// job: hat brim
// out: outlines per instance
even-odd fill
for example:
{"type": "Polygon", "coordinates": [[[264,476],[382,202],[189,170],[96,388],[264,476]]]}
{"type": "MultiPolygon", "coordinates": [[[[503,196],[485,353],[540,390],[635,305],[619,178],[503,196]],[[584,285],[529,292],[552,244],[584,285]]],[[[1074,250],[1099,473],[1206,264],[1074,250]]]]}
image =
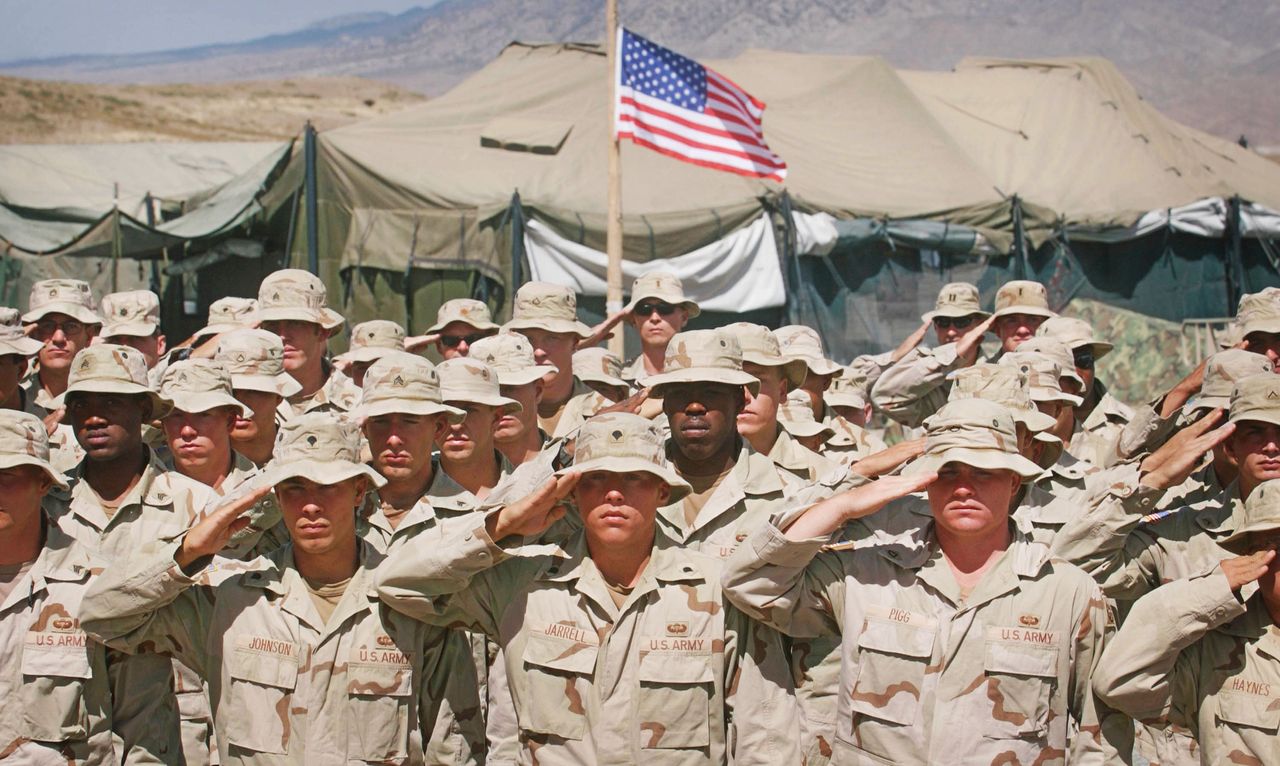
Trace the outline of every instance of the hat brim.
{"type": "Polygon", "coordinates": [[[1235,423],[1245,421],[1256,421],[1276,425],[1280,425],[1280,412],[1274,412],[1270,413],[1265,411],[1251,410],[1236,416],[1233,412],[1228,419],[1228,423],[1235,423]]]}
{"type": "Polygon", "coordinates": [[[442,391],[442,399],[449,407],[448,402],[461,402],[491,406],[509,413],[519,412],[523,411],[523,405],[516,400],[498,395],[470,394],[466,395],[445,395],[442,391]]]}
{"type": "Polygon", "coordinates": [[[153,322],[127,322],[125,323],[105,325],[97,337],[108,338],[124,336],[133,337],[151,337],[160,326],[153,322]]]}
{"type": "Polygon", "coordinates": [[[733,386],[745,386],[755,395],[759,392],[760,383],[757,378],[741,370],[704,367],[693,367],[649,376],[643,378],[643,385],[649,389],[653,397],[662,398],[664,390],[673,385],[696,383],[721,383],[733,386]]]}
{"type": "Polygon", "coordinates": [[[294,395],[301,391],[302,387],[294,378],[286,373],[275,376],[255,375],[242,375],[232,374],[232,388],[270,393],[274,393],[286,398],[294,395]]]}
{"type": "Polygon", "coordinates": [[[83,382],[71,385],[59,396],[54,398],[51,404],[54,409],[63,407],[67,396],[73,393],[111,393],[131,395],[144,395],[150,400],[152,407],[151,418],[156,419],[165,417],[173,408],[172,402],[167,398],[146,387],[137,384],[120,381],[91,381],[87,385],[83,382]]]}
{"type": "Polygon", "coordinates": [[[22,323],[29,323],[36,322],[52,313],[60,313],[71,317],[85,324],[101,325],[104,321],[98,314],[79,304],[67,302],[54,302],[43,305],[38,309],[27,312],[21,318],[22,323]]]}
{"type": "Polygon", "coordinates": [[[217,392],[193,393],[175,393],[169,396],[174,411],[180,411],[190,413],[202,413],[221,407],[230,407],[235,409],[243,419],[252,417],[253,411],[242,403],[230,396],[217,392]]]}
{"type": "Polygon", "coordinates": [[[779,357],[768,357],[753,353],[743,352],[743,362],[770,367],[782,367],[784,376],[788,383],[791,391],[799,388],[804,382],[808,374],[808,365],[801,359],[787,359],[779,357]]]}
{"type": "Polygon", "coordinates": [[[979,321],[984,320],[990,316],[990,313],[979,309],[967,310],[960,308],[949,308],[936,309],[928,312],[920,316],[923,322],[932,322],[934,318],[938,317],[959,318],[969,316],[977,316],[981,318],[979,321]]]}
{"type": "Polygon", "coordinates": [[[1038,410],[1010,410],[1014,417],[1015,421],[1021,423],[1033,432],[1040,432],[1045,431],[1053,427],[1057,423],[1056,419],[1038,410]]]}
{"type": "Polygon", "coordinates": [[[51,464],[29,455],[11,455],[0,455],[0,469],[8,469],[23,465],[31,465],[42,469],[60,489],[68,489],[69,485],[64,475],[54,469],[51,464]]]}
{"type": "Polygon", "coordinates": [[[793,436],[806,438],[823,434],[834,435],[835,431],[830,427],[815,421],[811,422],[803,421],[799,422],[789,421],[780,418],[779,423],[787,432],[793,436]]]}
{"type": "Polygon", "coordinates": [[[620,378],[609,376],[602,373],[593,373],[579,374],[575,373],[576,377],[585,383],[595,383],[600,385],[630,388],[628,383],[620,378]]]}
{"type": "Polygon", "coordinates": [[[423,416],[447,415],[451,423],[459,423],[467,416],[464,410],[441,403],[401,399],[383,399],[367,403],[363,402],[351,411],[351,417],[362,422],[368,418],[391,414],[399,414],[423,416]]]}
{"type": "Polygon", "coordinates": [[[1270,334],[1280,334],[1280,318],[1275,319],[1261,320],[1244,324],[1241,328],[1240,336],[1243,338],[1254,332],[1262,332],[1270,334]]]}
{"type": "Polygon", "coordinates": [[[797,359],[805,364],[809,374],[824,376],[837,374],[843,371],[843,367],[829,360],[823,358],[820,362],[806,359],[797,359]]]}
{"type": "Polygon", "coordinates": [[[521,386],[541,380],[546,376],[558,372],[558,368],[553,365],[535,365],[535,366],[516,369],[509,369],[505,370],[494,368],[501,386],[521,386]]]}
{"type": "Polygon", "coordinates": [[[671,489],[667,503],[673,503],[683,499],[692,491],[692,487],[669,467],[657,465],[650,461],[639,458],[617,457],[604,457],[576,463],[555,473],[557,477],[573,472],[584,474],[595,471],[624,474],[640,472],[649,473],[664,482],[671,489]]]}
{"type": "Polygon", "coordinates": [[[445,327],[456,322],[464,324],[483,332],[497,332],[502,326],[492,322],[477,321],[465,318],[455,317],[442,322],[438,322],[425,330],[425,334],[433,334],[442,333],[445,327]]]}
{"type": "Polygon", "coordinates": [[[276,307],[272,308],[259,308],[255,315],[256,320],[260,323],[272,321],[303,321],[321,325],[324,329],[333,330],[339,328],[345,323],[345,318],[333,310],[326,308],[318,310],[308,309],[304,307],[276,307]]]}
{"type": "Polygon", "coordinates": [[[1218,544],[1234,553],[1241,554],[1248,553],[1244,544],[1249,536],[1256,533],[1280,532],[1280,519],[1262,519],[1242,526],[1218,544]]]}
{"type": "Polygon", "coordinates": [[[701,309],[697,303],[683,296],[678,296],[671,294],[643,293],[638,296],[633,295],[632,300],[622,309],[628,314],[633,313],[638,305],[646,300],[658,300],[673,305],[684,307],[690,319],[700,315],[701,309]]]}
{"type": "Polygon", "coordinates": [[[248,315],[243,323],[233,323],[229,322],[210,324],[195,332],[193,336],[196,340],[198,345],[200,340],[208,337],[238,330],[248,329],[252,329],[255,323],[259,321],[255,311],[255,313],[248,315]]]}
{"type": "Polygon", "coordinates": [[[1050,391],[1046,389],[1032,389],[1030,392],[1030,398],[1036,402],[1061,402],[1070,404],[1073,406],[1079,406],[1083,401],[1082,397],[1077,396],[1060,391],[1050,391]]]}
{"type": "Polygon", "coordinates": [[[291,478],[303,478],[320,485],[332,485],[363,475],[371,480],[375,488],[382,488],[387,480],[368,465],[343,460],[327,461],[301,460],[287,463],[275,464],[267,470],[260,482],[264,485],[276,486],[291,478]]]}
{"type": "Polygon", "coordinates": [[[592,333],[591,329],[581,321],[558,319],[541,318],[539,319],[513,319],[504,326],[505,329],[515,331],[534,329],[540,329],[549,332],[571,334],[583,339],[590,337],[592,333]]]}
{"type": "Polygon", "coordinates": [[[348,363],[372,363],[392,353],[404,353],[404,348],[393,348],[369,346],[364,346],[351,349],[335,357],[336,360],[348,363]]]}
{"type": "Polygon", "coordinates": [[[1019,305],[1015,305],[998,310],[994,312],[993,316],[997,318],[1015,314],[1020,314],[1050,318],[1059,316],[1057,313],[1042,307],[1019,305]]]}
{"type": "Polygon", "coordinates": [[[923,454],[902,469],[903,475],[916,475],[929,472],[935,472],[948,463],[955,462],[986,470],[1011,470],[1025,480],[1031,479],[1043,473],[1043,469],[1019,454],[1012,454],[994,449],[983,449],[964,447],[955,447],[936,454],[923,454]]]}
{"type": "Polygon", "coordinates": [[[34,339],[25,337],[16,337],[10,340],[0,340],[0,356],[14,354],[26,357],[36,356],[42,348],[44,344],[34,339]]]}
{"type": "Polygon", "coordinates": [[[833,394],[824,392],[823,399],[826,404],[831,407],[844,406],[863,409],[868,403],[868,399],[864,396],[848,393],[837,393],[833,394]]]}

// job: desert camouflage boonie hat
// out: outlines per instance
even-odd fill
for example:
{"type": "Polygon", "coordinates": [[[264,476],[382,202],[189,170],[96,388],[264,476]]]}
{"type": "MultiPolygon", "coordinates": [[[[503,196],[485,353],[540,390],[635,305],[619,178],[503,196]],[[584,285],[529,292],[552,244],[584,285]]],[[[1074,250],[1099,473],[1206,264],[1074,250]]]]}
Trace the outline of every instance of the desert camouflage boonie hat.
{"type": "Polygon", "coordinates": [[[1084,381],[1076,369],[1074,357],[1070,348],[1059,340],[1046,336],[1035,336],[1018,345],[1017,350],[1021,352],[1034,352],[1047,356],[1059,366],[1061,373],[1061,377],[1070,379],[1080,387],[1084,387],[1084,381]]]}
{"type": "Polygon", "coordinates": [[[1016,369],[1026,377],[1031,401],[1036,402],[1064,402],[1074,406],[1080,406],[1083,398],[1064,392],[1061,386],[1062,370],[1058,363],[1051,357],[1041,352],[1029,351],[1022,351],[1021,346],[1018,351],[1006,353],[999,360],[998,365],[1016,369]]]}
{"type": "Polygon", "coordinates": [[[986,318],[991,314],[981,309],[980,295],[977,287],[970,283],[956,282],[946,284],[941,288],[937,297],[934,309],[922,315],[922,321],[931,321],[937,317],[947,317],[956,318],[974,315],[986,318]]]}
{"type": "Polygon", "coordinates": [[[979,363],[970,367],[957,370],[947,376],[951,383],[948,402],[978,399],[994,402],[1003,405],[1013,414],[1015,421],[1021,423],[1031,432],[1041,432],[1054,427],[1056,420],[1038,409],[1031,398],[1026,375],[1017,368],[987,363],[979,363]]]}
{"type": "Polygon", "coordinates": [[[512,319],[503,327],[510,330],[542,329],[549,332],[575,334],[582,339],[591,336],[591,329],[576,317],[576,295],[570,287],[544,282],[529,282],[519,288],[515,297],[512,319]]]}
{"type": "Polygon", "coordinates": [[[575,351],[572,357],[573,373],[582,382],[593,382],[601,385],[627,388],[631,387],[621,378],[623,363],[621,359],[604,347],[594,347],[575,351]]]}
{"type": "Polygon", "coordinates": [[[129,347],[106,343],[101,343],[84,348],[75,355],[70,369],[67,388],[62,395],[54,400],[57,407],[63,406],[71,395],[78,393],[110,393],[145,396],[152,402],[151,418],[163,418],[173,406],[167,398],[150,389],[146,360],[141,353],[129,347]]]}
{"type": "Polygon", "coordinates": [[[283,269],[274,272],[266,277],[259,289],[256,319],[261,322],[280,321],[301,321],[319,324],[326,329],[336,329],[346,322],[342,315],[327,307],[327,289],[319,277],[301,269],[283,269]]]}
{"type": "Polygon", "coordinates": [[[213,302],[209,308],[207,325],[194,333],[197,340],[206,336],[216,335],[240,329],[249,329],[256,320],[258,304],[257,299],[237,297],[224,297],[213,302]]]}
{"type": "Polygon", "coordinates": [[[437,312],[437,322],[425,331],[429,334],[441,333],[448,324],[455,322],[463,323],[482,331],[497,331],[500,326],[492,321],[492,317],[489,307],[483,302],[472,299],[452,299],[444,303],[437,312]]]}
{"type": "Polygon", "coordinates": [[[352,417],[362,421],[368,418],[393,413],[427,416],[445,414],[456,423],[466,415],[464,411],[444,404],[441,397],[440,378],[434,365],[424,358],[404,351],[390,353],[372,363],[365,374],[360,403],[352,412],[352,417]]]}
{"type": "Polygon", "coordinates": [[[43,346],[41,342],[27,336],[23,330],[20,319],[20,313],[16,308],[6,307],[0,307],[0,356],[11,355],[17,355],[28,357],[36,355],[43,346]]]}
{"type": "Polygon", "coordinates": [[[759,380],[742,370],[742,353],[737,341],[732,335],[718,330],[693,330],[674,334],[665,351],[663,372],[645,378],[644,383],[651,391],[654,398],[662,398],[662,391],[669,386],[690,383],[721,383],[733,386],[745,386],[754,394],[759,392],[759,380]]]}
{"type": "Polygon", "coordinates": [[[673,305],[682,306],[687,310],[689,319],[700,315],[700,308],[697,303],[690,299],[684,294],[682,281],[675,274],[664,271],[653,271],[636,278],[631,287],[631,301],[623,309],[628,313],[634,312],[639,304],[648,300],[656,300],[673,305]]]}
{"type": "Polygon", "coordinates": [[[280,425],[277,435],[272,460],[262,480],[263,484],[277,485],[291,478],[303,478],[320,485],[333,485],[358,476],[366,476],[376,488],[385,485],[385,479],[361,460],[362,435],[359,427],[345,416],[327,412],[309,412],[292,418],[280,425]]]}
{"type": "Polygon", "coordinates": [[[520,386],[532,383],[548,375],[558,372],[558,368],[551,363],[538,364],[535,359],[535,353],[532,345],[524,335],[516,332],[502,332],[479,340],[470,346],[467,357],[488,365],[497,373],[499,384],[507,386],[520,386]]]}
{"type": "Polygon", "coordinates": [[[32,465],[42,469],[61,489],[68,489],[68,484],[64,476],[52,467],[50,460],[50,449],[47,432],[43,421],[32,414],[16,410],[0,410],[0,469],[8,469],[23,465],[32,465]]]}
{"type": "Polygon", "coordinates": [[[506,412],[520,412],[523,408],[520,402],[501,395],[499,379],[495,371],[484,363],[469,357],[456,357],[443,362],[436,368],[440,379],[441,399],[446,403],[457,402],[486,405],[498,408],[506,412]]]}
{"type": "Polygon", "coordinates": [[[821,338],[816,331],[811,328],[799,325],[786,325],[774,331],[783,356],[804,361],[811,375],[832,375],[840,373],[843,368],[826,357],[821,338]]]}
{"type": "Polygon", "coordinates": [[[50,313],[60,313],[71,317],[85,324],[100,325],[103,321],[96,309],[93,295],[87,282],[73,279],[50,279],[37,282],[32,286],[29,296],[28,311],[22,315],[22,323],[36,322],[50,313]]]}
{"type": "Polygon", "coordinates": [[[232,407],[244,418],[252,417],[252,411],[233,397],[231,374],[224,364],[212,359],[195,358],[173,363],[165,371],[161,379],[159,388],[161,395],[173,402],[174,410],[190,413],[201,413],[220,407],[232,407]]]}
{"type": "Polygon", "coordinates": [[[277,394],[287,398],[301,391],[301,385],[285,371],[283,360],[283,343],[279,336],[260,329],[238,329],[226,333],[220,338],[214,359],[226,366],[231,375],[233,389],[257,391],[277,394]]]}
{"type": "Polygon", "coordinates": [[[1244,517],[1235,531],[1221,541],[1220,545],[1233,553],[1242,554],[1249,553],[1249,535],[1267,533],[1275,534],[1280,530],[1280,479],[1273,479],[1260,483],[1244,502],[1244,517]]]}
{"type": "Polygon", "coordinates": [[[1249,376],[1237,381],[1230,398],[1230,410],[1228,422],[1235,423],[1242,421],[1257,421],[1280,425],[1280,374],[1249,376]]]}
{"type": "Polygon", "coordinates": [[[160,323],[160,304],[158,296],[150,290],[135,290],[108,294],[101,299],[100,309],[103,320],[103,326],[98,336],[104,338],[120,336],[150,337],[158,330],[160,323]]]}
{"type": "Polygon", "coordinates": [[[1239,381],[1257,375],[1274,374],[1272,362],[1267,356],[1240,349],[1229,349],[1214,354],[1207,360],[1200,390],[1182,408],[1183,414],[1190,416],[1200,410],[1229,407],[1232,392],[1239,381]]]}
{"type": "Polygon", "coordinates": [[[667,484],[670,489],[668,503],[680,500],[690,492],[691,488],[667,462],[665,450],[666,439],[661,430],[649,419],[631,413],[607,413],[590,418],[577,432],[573,466],[556,471],[556,475],[561,476],[571,471],[583,474],[598,471],[614,473],[644,472],[655,476],[667,484]]]}
{"type": "Polygon", "coordinates": [[[1244,295],[1239,301],[1236,321],[1240,325],[1241,337],[1245,337],[1254,332],[1262,332],[1272,334],[1280,334],[1280,298],[1275,293],[1265,291],[1244,295]]]}
{"type": "Polygon", "coordinates": [[[913,474],[937,471],[948,463],[955,462],[986,470],[1010,470],[1027,480],[1042,474],[1042,469],[1019,453],[1018,438],[1013,414],[1006,406],[982,399],[967,399],[947,403],[925,422],[926,434],[924,453],[905,467],[902,473],[913,474]]]}
{"type": "Polygon", "coordinates": [[[1061,342],[1073,351],[1085,346],[1090,348],[1095,359],[1100,358],[1114,349],[1112,344],[1098,338],[1094,333],[1093,327],[1089,323],[1077,318],[1058,316],[1054,316],[1044,321],[1037,329],[1035,335],[1055,339],[1061,342]]]}
{"type": "Polygon", "coordinates": [[[778,421],[782,428],[795,437],[808,437],[820,435],[831,436],[835,434],[835,430],[827,424],[817,421],[814,415],[810,401],[806,393],[802,391],[792,391],[778,406],[778,421]]]}
{"type": "Polygon", "coordinates": [[[1028,280],[1012,280],[1000,287],[996,294],[994,316],[999,317],[1012,314],[1024,314],[1036,316],[1051,317],[1058,315],[1049,308],[1046,288],[1042,283],[1028,280]]]}
{"type": "Polygon", "coordinates": [[[736,322],[724,326],[719,330],[732,334],[737,340],[742,351],[743,362],[772,367],[780,367],[792,391],[802,385],[808,373],[807,363],[803,360],[783,355],[777,336],[765,326],[746,322],[736,322]]]}
{"type": "Polygon", "coordinates": [[[823,393],[824,402],[831,407],[838,407],[845,406],[857,409],[864,409],[868,403],[868,379],[862,370],[856,370],[851,367],[846,367],[844,372],[833,379],[829,387],[823,393]]]}
{"type": "Polygon", "coordinates": [[[371,320],[358,324],[352,329],[349,350],[335,358],[339,360],[352,363],[372,362],[392,352],[403,352],[406,332],[398,323],[388,320],[371,320]]]}

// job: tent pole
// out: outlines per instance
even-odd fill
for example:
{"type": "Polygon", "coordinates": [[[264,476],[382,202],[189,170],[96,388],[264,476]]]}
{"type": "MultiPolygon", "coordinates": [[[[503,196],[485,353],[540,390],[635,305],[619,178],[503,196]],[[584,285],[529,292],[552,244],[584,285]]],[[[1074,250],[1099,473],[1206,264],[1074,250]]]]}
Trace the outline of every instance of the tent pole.
{"type": "Polygon", "coordinates": [[[1228,313],[1232,312],[1241,296],[1246,290],[1244,268],[1242,258],[1241,223],[1241,198],[1236,195],[1230,198],[1227,217],[1227,222],[1229,227],[1227,243],[1231,260],[1231,272],[1234,278],[1228,281],[1229,301],[1227,308],[1228,313]]]}
{"type": "Polygon", "coordinates": [[[113,183],[113,213],[112,217],[113,227],[111,285],[112,292],[118,291],[118,267],[122,249],[122,236],[120,224],[120,216],[118,200],[118,183],[113,183]]]}
{"type": "MultiPolygon", "coordinates": [[[[145,197],[146,215],[148,227],[154,229],[156,225],[156,220],[153,197],[148,190],[145,197]]],[[[162,296],[162,291],[160,285],[160,271],[157,259],[153,258],[151,261],[151,284],[153,291],[162,296]]]]}
{"type": "Polygon", "coordinates": [[[504,297],[502,309],[506,306],[508,296],[514,296],[515,291],[524,283],[523,267],[524,251],[524,221],[520,195],[517,189],[513,194],[510,204],[509,217],[511,224],[511,242],[512,276],[511,290],[504,297]]]}
{"type": "Polygon", "coordinates": [[[306,201],[306,213],[308,269],[312,274],[319,275],[318,234],[318,210],[316,168],[316,132],[311,122],[307,120],[304,130],[305,191],[306,201]]]}
{"type": "MultiPolygon", "coordinates": [[[[608,88],[610,117],[610,129],[608,133],[608,204],[606,250],[608,260],[607,267],[606,318],[622,310],[623,283],[622,264],[623,239],[622,228],[622,198],[620,146],[615,122],[618,80],[618,41],[619,33],[617,0],[606,0],[606,41],[609,84],[608,88]]],[[[619,330],[609,341],[609,350],[620,357],[624,356],[624,346],[625,334],[619,330]]]]}

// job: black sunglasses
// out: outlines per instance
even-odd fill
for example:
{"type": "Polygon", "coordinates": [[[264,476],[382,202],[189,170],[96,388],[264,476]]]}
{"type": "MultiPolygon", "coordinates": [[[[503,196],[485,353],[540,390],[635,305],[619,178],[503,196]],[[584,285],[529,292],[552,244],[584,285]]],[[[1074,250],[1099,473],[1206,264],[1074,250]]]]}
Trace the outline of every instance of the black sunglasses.
{"type": "Polygon", "coordinates": [[[944,330],[953,327],[960,329],[968,327],[975,323],[978,318],[974,315],[967,315],[960,317],[944,317],[940,316],[933,319],[933,323],[939,328],[944,330]]]}
{"type": "Polygon", "coordinates": [[[1077,368],[1084,369],[1092,369],[1095,361],[1093,351],[1079,351],[1074,353],[1074,363],[1077,368]]]}
{"type": "Polygon", "coordinates": [[[658,312],[660,316],[668,316],[674,313],[676,306],[663,302],[652,302],[646,301],[638,304],[635,309],[635,314],[646,317],[651,315],[654,311],[658,312]]]}
{"type": "Polygon", "coordinates": [[[485,337],[485,334],[475,334],[466,336],[450,335],[441,335],[440,342],[445,346],[451,348],[457,347],[461,343],[465,341],[469,346],[485,337]]]}

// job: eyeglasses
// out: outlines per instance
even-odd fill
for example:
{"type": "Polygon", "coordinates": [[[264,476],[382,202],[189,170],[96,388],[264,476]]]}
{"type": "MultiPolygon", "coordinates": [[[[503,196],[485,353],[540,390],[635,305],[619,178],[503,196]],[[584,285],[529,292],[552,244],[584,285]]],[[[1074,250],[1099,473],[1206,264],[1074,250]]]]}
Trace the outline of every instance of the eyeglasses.
{"type": "Polygon", "coordinates": [[[1075,367],[1082,369],[1093,369],[1095,361],[1093,351],[1078,351],[1074,353],[1074,361],[1075,367]]]}
{"type": "Polygon", "coordinates": [[[635,309],[635,315],[648,317],[656,310],[660,316],[669,316],[675,312],[677,306],[663,302],[652,302],[646,301],[638,304],[635,309]]]}
{"type": "Polygon", "coordinates": [[[445,347],[454,348],[464,342],[469,346],[487,336],[481,333],[463,336],[455,335],[442,335],[439,340],[445,347]]]}
{"type": "Polygon", "coordinates": [[[36,323],[36,330],[42,336],[47,337],[51,336],[61,328],[64,335],[69,336],[78,334],[84,331],[85,326],[82,322],[75,320],[69,320],[61,322],[51,319],[42,319],[36,323]]]}
{"type": "Polygon", "coordinates": [[[977,319],[976,315],[967,315],[960,317],[944,317],[942,316],[934,317],[933,322],[939,329],[945,330],[954,327],[957,329],[963,329],[972,325],[977,319]]]}

